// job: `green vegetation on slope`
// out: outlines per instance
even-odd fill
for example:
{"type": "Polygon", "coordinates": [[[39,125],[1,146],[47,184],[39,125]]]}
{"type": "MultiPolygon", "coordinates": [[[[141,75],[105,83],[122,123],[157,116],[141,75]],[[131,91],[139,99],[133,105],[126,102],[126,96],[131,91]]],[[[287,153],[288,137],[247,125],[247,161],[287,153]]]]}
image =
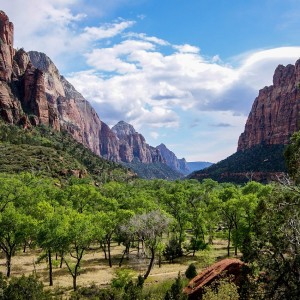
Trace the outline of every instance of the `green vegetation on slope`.
{"type": "Polygon", "coordinates": [[[81,176],[87,173],[95,180],[99,182],[106,182],[112,180],[122,181],[127,180],[133,175],[126,169],[120,165],[101,158],[75,140],[66,132],[58,132],[44,126],[36,127],[29,129],[25,129],[12,125],[0,123],[0,172],[14,173],[17,172],[28,171],[47,176],[60,178],[61,177],[68,177],[72,175],[81,176]]]}
{"type": "Polygon", "coordinates": [[[132,170],[141,178],[146,179],[159,179],[174,180],[179,179],[184,177],[181,173],[177,172],[164,163],[151,163],[147,164],[135,161],[134,162],[128,163],[122,163],[123,165],[132,170]]]}
{"type": "Polygon", "coordinates": [[[225,159],[203,170],[192,173],[189,178],[201,180],[205,178],[211,178],[219,182],[227,182],[244,183],[250,180],[251,174],[255,172],[260,173],[262,182],[267,182],[270,178],[270,173],[286,172],[287,171],[284,158],[284,145],[258,145],[244,151],[237,152],[225,159]]]}

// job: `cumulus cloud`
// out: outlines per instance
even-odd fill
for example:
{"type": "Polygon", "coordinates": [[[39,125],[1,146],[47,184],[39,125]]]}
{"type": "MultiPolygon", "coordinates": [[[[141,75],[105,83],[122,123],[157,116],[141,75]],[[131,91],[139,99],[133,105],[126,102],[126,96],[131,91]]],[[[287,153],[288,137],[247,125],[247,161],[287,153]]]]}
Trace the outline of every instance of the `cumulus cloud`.
{"type": "MultiPolygon", "coordinates": [[[[94,49],[86,55],[87,61],[93,69],[88,74],[93,77],[86,81],[82,76],[87,76],[87,73],[75,73],[69,76],[70,81],[93,103],[102,103],[104,111],[106,102],[110,108],[114,106],[119,115],[119,119],[126,119],[136,124],[144,122],[153,127],[162,127],[179,126],[180,122],[179,111],[226,111],[231,112],[232,116],[247,115],[254,99],[258,93],[258,89],[271,84],[273,71],[279,62],[293,62],[297,59],[300,52],[300,48],[290,47],[262,50],[246,54],[235,59],[232,65],[223,64],[219,57],[208,59],[202,56],[198,48],[186,45],[178,46],[173,46],[166,43],[164,47],[176,49],[167,56],[161,48],[162,43],[152,42],[143,35],[131,35],[126,37],[124,41],[105,48],[94,49]]],[[[215,124],[223,124],[223,128],[225,123],[221,121],[215,124]]],[[[194,123],[190,126],[194,127],[199,124],[194,123]]]]}

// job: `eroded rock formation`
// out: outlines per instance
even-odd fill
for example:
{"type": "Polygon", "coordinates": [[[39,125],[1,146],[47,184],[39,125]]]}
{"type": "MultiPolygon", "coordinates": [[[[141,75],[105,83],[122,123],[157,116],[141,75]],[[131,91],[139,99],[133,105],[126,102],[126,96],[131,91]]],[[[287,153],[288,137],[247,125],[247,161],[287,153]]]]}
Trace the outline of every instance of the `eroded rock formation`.
{"type": "Polygon", "coordinates": [[[165,160],[167,165],[171,167],[173,169],[183,174],[188,174],[190,171],[186,161],[184,158],[180,159],[176,158],[178,157],[162,143],[156,147],[158,149],[165,160]]]}
{"type": "Polygon", "coordinates": [[[238,142],[238,151],[248,149],[259,144],[287,144],[292,133],[299,130],[300,96],[300,60],[298,60],[295,65],[286,65],[288,66],[279,65],[276,69],[273,78],[273,85],[261,89],[258,96],[255,100],[245,126],[245,130],[241,135],[238,142]]]}
{"type": "Polygon", "coordinates": [[[136,132],[133,126],[123,121],[119,121],[116,125],[112,127],[112,131],[115,133],[119,140],[120,146],[120,152],[119,152],[121,160],[125,162],[129,162],[129,163],[133,161],[133,159],[138,159],[140,162],[145,163],[161,162],[164,163],[164,159],[161,155],[159,150],[147,144],[144,137],[140,133],[136,132]]]}
{"type": "Polygon", "coordinates": [[[2,11],[0,11],[0,53],[1,57],[0,64],[0,80],[7,81],[5,82],[10,82],[11,80],[12,75],[13,59],[15,52],[13,46],[14,30],[14,26],[9,20],[6,14],[2,11]]]}
{"type": "Polygon", "coordinates": [[[105,123],[100,120],[96,112],[84,98],[64,77],[60,75],[58,70],[51,60],[44,53],[34,52],[27,53],[22,49],[16,51],[13,47],[13,25],[3,11],[0,11],[0,114],[2,119],[7,122],[13,124],[21,124],[27,127],[31,124],[35,126],[41,124],[50,126],[56,130],[67,130],[75,139],[89,148],[95,153],[108,159],[115,161],[120,161],[118,139],[105,123]]]}

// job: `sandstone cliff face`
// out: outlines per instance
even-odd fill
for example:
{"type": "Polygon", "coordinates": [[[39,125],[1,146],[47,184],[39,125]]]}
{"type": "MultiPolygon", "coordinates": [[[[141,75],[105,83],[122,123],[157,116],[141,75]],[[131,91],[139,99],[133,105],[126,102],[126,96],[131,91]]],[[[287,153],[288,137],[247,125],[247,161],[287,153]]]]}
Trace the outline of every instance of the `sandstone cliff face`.
{"type": "Polygon", "coordinates": [[[115,133],[119,140],[120,145],[120,149],[119,154],[122,161],[130,163],[134,159],[138,159],[141,163],[165,162],[158,149],[150,146],[146,143],[145,138],[134,129],[133,126],[123,121],[119,121],[116,125],[112,127],[112,131],[115,133]]]}
{"type": "Polygon", "coordinates": [[[53,62],[45,54],[33,51],[29,52],[30,59],[34,66],[43,71],[45,75],[44,81],[48,103],[50,102],[55,112],[57,111],[60,127],[70,132],[75,139],[89,148],[95,153],[107,159],[114,161],[120,161],[119,152],[119,144],[116,136],[105,123],[100,120],[96,112],[80,93],[62,76],[60,74],[53,62]]]}
{"type": "Polygon", "coordinates": [[[174,153],[167,148],[164,144],[160,144],[160,145],[156,147],[158,149],[165,160],[167,165],[171,167],[173,169],[183,174],[188,174],[190,171],[187,164],[186,160],[184,158],[182,159],[178,159],[174,153]]]}
{"type": "Polygon", "coordinates": [[[89,148],[95,153],[108,159],[115,161],[120,161],[119,152],[119,143],[117,138],[107,125],[101,121],[94,110],[86,100],[75,89],[65,78],[60,75],[58,70],[51,60],[44,53],[32,52],[27,53],[22,49],[15,51],[13,47],[13,26],[4,12],[0,11],[0,114],[2,119],[7,122],[14,124],[21,124],[25,126],[44,124],[53,128],[58,131],[63,129],[68,131],[75,139],[89,148]]]}
{"type": "Polygon", "coordinates": [[[0,11],[0,53],[1,57],[0,64],[0,80],[10,82],[11,80],[13,62],[13,58],[15,53],[15,51],[13,47],[14,27],[12,23],[9,20],[6,14],[2,11],[0,11]]]}
{"type": "Polygon", "coordinates": [[[219,279],[227,277],[232,277],[230,281],[237,285],[241,284],[245,280],[245,276],[242,269],[245,265],[241,260],[234,258],[228,258],[217,262],[202,271],[201,273],[194,277],[184,289],[184,293],[187,295],[189,300],[198,299],[202,299],[204,292],[205,288],[210,286],[219,279]]]}
{"type": "Polygon", "coordinates": [[[238,142],[238,151],[248,149],[258,144],[287,144],[292,133],[299,130],[300,96],[300,60],[298,60],[295,65],[286,65],[288,66],[279,65],[275,71],[273,78],[273,85],[266,87],[259,91],[259,95],[255,100],[245,126],[245,131],[241,135],[238,142]]]}

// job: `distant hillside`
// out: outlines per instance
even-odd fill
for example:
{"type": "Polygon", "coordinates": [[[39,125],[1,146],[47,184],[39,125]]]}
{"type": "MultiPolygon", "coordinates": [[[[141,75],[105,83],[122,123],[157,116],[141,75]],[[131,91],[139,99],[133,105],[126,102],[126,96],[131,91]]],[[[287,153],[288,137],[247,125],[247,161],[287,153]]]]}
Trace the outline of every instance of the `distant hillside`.
{"type": "Polygon", "coordinates": [[[25,129],[14,125],[5,124],[0,122],[0,172],[13,173],[17,173],[27,171],[37,174],[50,177],[65,179],[71,176],[82,177],[90,176],[97,182],[105,182],[113,180],[120,181],[126,181],[135,176],[132,172],[117,164],[99,157],[74,139],[66,132],[57,132],[43,126],[33,127],[25,129]]]}
{"type": "Polygon", "coordinates": [[[144,164],[138,161],[134,161],[130,163],[121,163],[128,168],[129,168],[140,177],[146,179],[155,179],[155,178],[159,179],[174,180],[178,179],[183,178],[182,174],[174,170],[170,167],[164,163],[158,163],[160,162],[144,164]]]}
{"type": "Polygon", "coordinates": [[[203,170],[197,171],[189,175],[188,178],[193,179],[202,180],[206,178],[211,178],[219,182],[229,182],[244,183],[250,180],[255,180],[261,182],[267,182],[272,180],[276,180],[276,177],[287,171],[283,154],[285,146],[283,145],[257,145],[252,148],[237,152],[225,159],[203,170]]]}
{"type": "Polygon", "coordinates": [[[210,166],[214,164],[210,162],[203,162],[199,161],[201,162],[187,162],[187,166],[188,166],[190,172],[188,173],[191,173],[198,170],[201,170],[210,166]]]}

